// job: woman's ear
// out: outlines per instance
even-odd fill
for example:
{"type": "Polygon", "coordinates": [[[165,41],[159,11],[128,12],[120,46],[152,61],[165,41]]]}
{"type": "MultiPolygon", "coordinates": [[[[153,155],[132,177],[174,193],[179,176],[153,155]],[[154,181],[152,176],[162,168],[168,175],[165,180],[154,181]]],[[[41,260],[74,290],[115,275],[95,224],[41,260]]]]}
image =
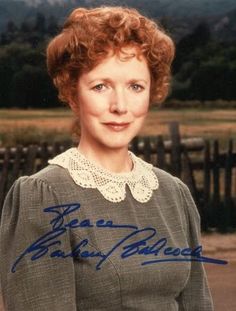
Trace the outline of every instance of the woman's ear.
{"type": "Polygon", "coordinates": [[[80,113],[78,100],[72,99],[72,97],[69,101],[69,105],[72,111],[74,112],[75,116],[79,118],[80,113]]]}

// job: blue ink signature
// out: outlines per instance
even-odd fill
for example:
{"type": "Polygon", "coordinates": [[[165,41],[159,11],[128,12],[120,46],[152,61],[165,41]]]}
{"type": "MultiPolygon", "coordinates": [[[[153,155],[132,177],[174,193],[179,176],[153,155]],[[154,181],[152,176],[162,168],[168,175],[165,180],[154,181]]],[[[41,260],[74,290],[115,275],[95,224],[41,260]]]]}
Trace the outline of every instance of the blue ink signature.
{"type": "Polygon", "coordinates": [[[98,219],[95,223],[88,219],[79,220],[78,217],[66,222],[66,216],[80,209],[80,203],[73,203],[48,207],[44,209],[44,213],[52,213],[55,217],[49,222],[53,229],[40,237],[20,254],[12,266],[11,272],[14,273],[17,266],[26,255],[31,254],[31,260],[34,261],[46,255],[50,250],[50,258],[59,258],[78,257],[82,258],[97,257],[99,260],[95,266],[96,270],[100,270],[102,265],[115,251],[120,250],[120,257],[123,259],[136,255],[149,256],[157,256],[161,254],[172,257],[157,259],[150,259],[142,262],[141,265],[146,265],[164,262],[187,262],[192,261],[226,265],[228,261],[201,256],[203,246],[198,246],[193,249],[189,248],[185,248],[169,247],[167,244],[167,238],[161,238],[152,243],[148,242],[152,239],[157,236],[156,228],[148,227],[140,229],[136,226],[128,224],[114,224],[112,220],[98,219]],[[85,248],[89,245],[89,240],[86,238],[79,242],[71,252],[67,253],[60,249],[51,251],[51,246],[60,246],[61,242],[58,238],[67,232],[67,230],[71,230],[79,228],[94,228],[122,229],[126,228],[134,230],[117,242],[106,254],[99,251],[89,251],[85,248]],[[128,241],[135,236],[139,240],[130,244],[128,241]]]}

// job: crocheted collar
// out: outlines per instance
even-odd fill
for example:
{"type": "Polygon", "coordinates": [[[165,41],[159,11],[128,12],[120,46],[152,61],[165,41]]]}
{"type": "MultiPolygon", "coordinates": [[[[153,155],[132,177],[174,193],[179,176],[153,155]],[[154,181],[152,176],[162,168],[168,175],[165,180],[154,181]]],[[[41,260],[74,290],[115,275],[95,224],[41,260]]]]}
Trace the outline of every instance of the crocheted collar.
{"type": "Polygon", "coordinates": [[[124,173],[114,173],[89,160],[74,147],[69,149],[48,161],[51,164],[55,164],[65,168],[68,170],[72,178],[76,184],[84,188],[95,188],[103,195],[105,199],[111,202],[120,202],[125,199],[126,193],[126,185],[128,185],[134,199],[143,203],[149,201],[152,195],[153,191],[159,187],[159,185],[157,177],[153,170],[152,171],[153,166],[139,158],[129,151],[129,155],[133,162],[133,167],[132,171],[124,173]]]}

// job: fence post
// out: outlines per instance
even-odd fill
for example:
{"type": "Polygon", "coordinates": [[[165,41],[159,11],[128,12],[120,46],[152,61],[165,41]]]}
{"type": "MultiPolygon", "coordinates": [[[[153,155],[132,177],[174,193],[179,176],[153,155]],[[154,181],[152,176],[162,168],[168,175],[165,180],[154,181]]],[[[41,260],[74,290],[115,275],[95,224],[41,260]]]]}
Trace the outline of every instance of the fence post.
{"type": "Polygon", "coordinates": [[[43,142],[40,146],[41,147],[40,154],[41,162],[39,168],[40,169],[44,168],[47,164],[49,157],[48,147],[48,143],[47,142],[43,142]]]}
{"type": "Polygon", "coordinates": [[[232,201],[232,175],[233,155],[233,142],[231,138],[229,141],[228,150],[225,161],[225,173],[224,192],[224,218],[226,226],[233,226],[233,223],[235,223],[233,206],[232,201]]]}
{"type": "Polygon", "coordinates": [[[148,162],[151,162],[151,141],[149,136],[145,136],[144,139],[144,148],[143,152],[144,156],[144,160],[148,162]]]}
{"type": "Polygon", "coordinates": [[[6,189],[7,191],[8,175],[8,170],[10,162],[10,148],[7,147],[5,151],[4,157],[3,164],[2,172],[0,176],[0,218],[1,216],[1,212],[5,195],[6,189]]]}
{"type": "Polygon", "coordinates": [[[215,210],[216,219],[217,227],[220,231],[224,231],[225,226],[222,220],[223,220],[223,214],[224,212],[223,207],[221,203],[220,192],[220,168],[219,149],[219,142],[216,140],[214,140],[213,147],[213,206],[215,210]]]}
{"type": "Polygon", "coordinates": [[[182,169],[182,179],[188,186],[195,202],[196,202],[197,206],[199,206],[199,204],[197,194],[197,190],[195,180],[191,163],[186,147],[184,147],[183,150],[182,169]]]}
{"type": "MultiPolygon", "coordinates": [[[[211,217],[210,218],[211,214],[214,218],[213,222],[214,224],[212,225],[216,225],[215,223],[215,219],[214,212],[212,214],[210,211],[210,196],[211,174],[210,176],[211,171],[210,162],[211,162],[210,153],[210,145],[209,141],[205,141],[204,156],[204,164],[203,162],[204,176],[203,195],[202,210],[202,230],[207,231],[211,217]]],[[[214,211],[214,207],[213,210],[214,211]]]]}
{"type": "Polygon", "coordinates": [[[60,144],[57,140],[56,142],[54,142],[52,149],[52,158],[56,156],[60,153],[60,144]]]}
{"type": "Polygon", "coordinates": [[[131,143],[131,151],[136,155],[138,155],[139,151],[139,136],[135,136],[131,143]]]}
{"type": "Polygon", "coordinates": [[[162,169],[166,169],[166,165],[165,152],[165,148],[163,140],[163,137],[160,135],[158,135],[157,138],[156,149],[157,157],[157,161],[156,166],[162,169]]]}
{"type": "Polygon", "coordinates": [[[23,157],[23,147],[22,145],[18,145],[16,148],[14,159],[13,165],[12,172],[9,184],[13,184],[14,181],[20,176],[21,162],[21,161],[23,157]]]}
{"type": "Polygon", "coordinates": [[[34,173],[36,171],[34,170],[35,164],[35,158],[36,160],[38,146],[36,145],[29,145],[27,155],[24,167],[24,174],[26,175],[30,175],[34,173]]]}
{"type": "Polygon", "coordinates": [[[180,177],[181,173],[181,140],[179,130],[179,126],[178,122],[171,122],[169,127],[171,139],[172,140],[171,155],[171,161],[172,173],[178,177],[180,177]]]}

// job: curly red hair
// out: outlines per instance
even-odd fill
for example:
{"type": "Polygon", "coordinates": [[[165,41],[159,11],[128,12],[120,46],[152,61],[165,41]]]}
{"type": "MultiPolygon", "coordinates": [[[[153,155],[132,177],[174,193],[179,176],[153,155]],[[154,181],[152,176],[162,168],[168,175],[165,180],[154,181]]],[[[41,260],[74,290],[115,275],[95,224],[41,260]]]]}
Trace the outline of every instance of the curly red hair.
{"type": "Polygon", "coordinates": [[[137,46],[139,53],[146,58],[150,71],[151,79],[150,102],[160,103],[167,97],[170,81],[170,69],[175,50],[173,40],[164,32],[165,31],[152,20],[142,15],[135,9],[120,7],[106,7],[108,6],[90,9],[80,8],[74,10],[67,19],[61,33],[54,38],[49,44],[47,48],[47,61],[48,71],[53,81],[59,92],[59,98],[64,102],[69,102],[76,94],[76,85],[80,74],[93,68],[107,56],[108,52],[112,50],[115,53],[120,53],[123,47],[128,46],[137,46]]]}

